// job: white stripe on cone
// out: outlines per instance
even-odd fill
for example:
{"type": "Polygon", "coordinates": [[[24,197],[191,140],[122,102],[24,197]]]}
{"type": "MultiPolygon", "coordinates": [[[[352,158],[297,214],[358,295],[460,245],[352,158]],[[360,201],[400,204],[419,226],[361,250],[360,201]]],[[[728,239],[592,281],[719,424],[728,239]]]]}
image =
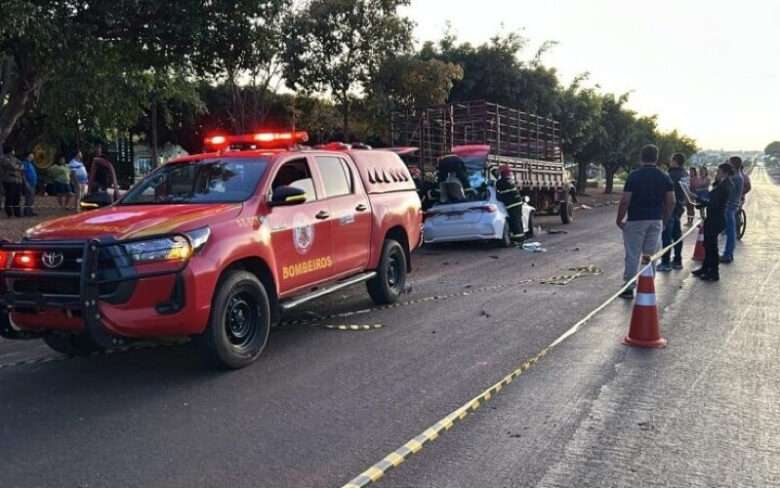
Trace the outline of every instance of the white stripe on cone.
{"type": "Polygon", "coordinates": [[[656,306],[656,298],[655,294],[651,293],[636,293],[635,306],[656,306]]]}

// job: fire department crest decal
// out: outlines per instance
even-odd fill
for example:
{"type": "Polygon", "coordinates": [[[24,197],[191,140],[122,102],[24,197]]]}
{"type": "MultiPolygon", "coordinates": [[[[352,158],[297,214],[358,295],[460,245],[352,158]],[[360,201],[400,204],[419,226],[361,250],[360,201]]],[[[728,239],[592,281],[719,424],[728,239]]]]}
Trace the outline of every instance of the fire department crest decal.
{"type": "Polygon", "coordinates": [[[302,255],[308,253],[313,245],[315,238],[315,231],[314,226],[303,214],[296,214],[293,220],[293,243],[298,253],[302,255]]]}

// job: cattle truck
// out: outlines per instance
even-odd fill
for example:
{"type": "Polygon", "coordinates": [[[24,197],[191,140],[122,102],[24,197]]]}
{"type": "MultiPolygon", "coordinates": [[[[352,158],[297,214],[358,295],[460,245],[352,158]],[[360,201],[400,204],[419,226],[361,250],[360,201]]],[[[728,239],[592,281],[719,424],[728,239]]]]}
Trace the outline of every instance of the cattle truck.
{"type": "Polygon", "coordinates": [[[453,147],[479,145],[490,146],[485,176],[489,178],[500,165],[505,164],[512,169],[517,183],[538,213],[559,214],[564,225],[573,222],[574,208],[569,195],[570,183],[566,175],[561,147],[560,125],[555,120],[485,101],[466,101],[446,104],[405,111],[394,111],[391,116],[392,145],[418,148],[417,152],[404,156],[407,164],[418,166],[426,176],[435,173],[437,162],[442,156],[452,153],[453,147]]]}

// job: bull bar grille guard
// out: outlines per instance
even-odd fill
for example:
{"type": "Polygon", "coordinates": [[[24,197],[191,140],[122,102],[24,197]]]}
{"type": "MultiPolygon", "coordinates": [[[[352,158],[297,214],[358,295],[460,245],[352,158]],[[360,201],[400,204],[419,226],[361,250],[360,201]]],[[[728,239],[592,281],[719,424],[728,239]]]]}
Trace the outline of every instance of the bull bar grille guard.
{"type": "MultiPolygon", "coordinates": [[[[179,275],[187,266],[189,259],[181,260],[181,264],[175,268],[161,271],[139,272],[122,246],[136,242],[165,238],[170,238],[172,233],[125,240],[107,239],[92,239],[85,241],[23,241],[19,243],[0,242],[0,250],[11,253],[27,251],[81,251],[81,262],[79,271],[56,271],[39,269],[29,270],[10,269],[14,259],[10,254],[5,267],[0,270],[0,336],[9,339],[31,339],[41,337],[43,333],[18,330],[11,323],[10,315],[16,308],[32,309],[37,312],[43,309],[66,310],[80,313],[85,332],[100,346],[108,347],[120,344],[124,340],[111,334],[102,323],[99,309],[101,285],[115,284],[170,275],[179,275]],[[7,279],[32,278],[43,280],[50,278],[70,278],[79,280],[79,295],[57,295],[41,293],[23,293],[12,291],[7,279]],[[107,251],[112,260],[112,269],[100,270],[101,251],[107,251]]],[[[183,236],[192,244],[185,234],[172,234],[183,236]]]]}

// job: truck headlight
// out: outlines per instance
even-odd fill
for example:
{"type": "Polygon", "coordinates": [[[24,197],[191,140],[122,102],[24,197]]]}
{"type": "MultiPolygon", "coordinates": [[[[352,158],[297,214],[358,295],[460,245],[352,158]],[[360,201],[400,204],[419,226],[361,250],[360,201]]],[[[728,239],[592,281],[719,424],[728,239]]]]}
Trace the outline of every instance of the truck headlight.
{"type": "Polygon", "coordinates": [[[161,261],[180,261],[187,260],[192,255],[193,249],[188,238],[182,235],[173,235],[175,236],[140,241],[124,244],[123,246],[125,250],[130,256],[133,262],[139,264],[161,261]]]}

